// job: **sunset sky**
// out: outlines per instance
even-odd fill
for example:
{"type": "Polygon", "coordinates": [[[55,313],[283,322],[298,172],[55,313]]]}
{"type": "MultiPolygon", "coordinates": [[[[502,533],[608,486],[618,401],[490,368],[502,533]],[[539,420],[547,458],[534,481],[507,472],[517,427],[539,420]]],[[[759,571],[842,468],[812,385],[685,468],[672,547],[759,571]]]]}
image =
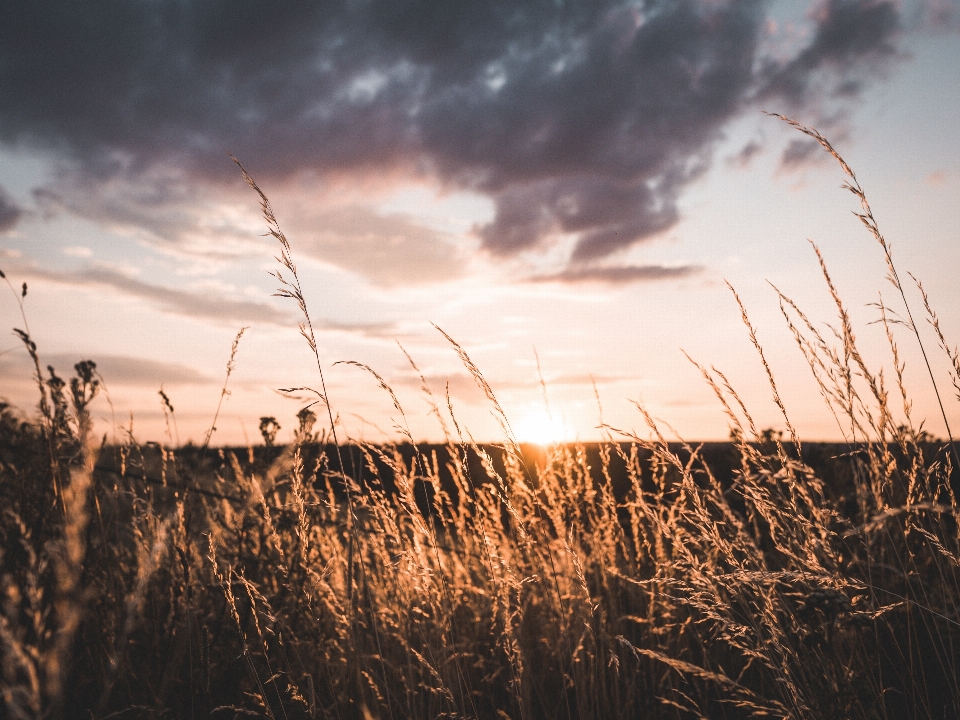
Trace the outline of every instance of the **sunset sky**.
{"type": "MultiPolygon", "coordinates": [[[[164,440],[161,385],[175,408],[179,440],[201,442],[217,405],[232,341],[245,326],[214,443],[260,442],[259,417],[276,416],[288,441],[305,393],[285,398],[277,389],[319,385],[316,363],[298,331],[297,304],[274,295],[277,242],[266,236],[257,198],[227,153],[237,157],[269,197],[297,261],[332,405],[348,437],[378,440],[402,419],[372,376],[340,359],[368,364],[394,388],[417,440],[443,437],[401,347],[415,360],[443,408],[447,383],[457,421],[479,440],[500,439],[491,407],[435,324],[460,343],[492,386],[520,440],[598,438],[602,421],[647,436],[636,401],[688,439],[719,439],[729,434],[720,404],[682,353],[725,372],[762,427],[785,427],[725,279],[736,288],[748,309],[795,427],[809,440],[840,437],[781,315],[770,280],[822,324],[836,319],[808,238],[819,244],[870,361],[893,372],[874,302],[902,307],[886,281],[882,251],[853,215],[856,198],[840,189],[841,169],[819,146],[761,110],[784,113],[825,133],[856,171],[900,267],[922,279],[951,343],[960,339],[960,0],[871,0],[648,2],[268,2],[232,0],[0,3],[0,267],[17,290],[27,282],[26,315],[42,361],[68,377],[78,359],[94,359],[110,392],[93,407],[104,431],[120,423],[141,440],[164,440]]],[[[23,326],[13,292],[1,287],[0,396],[30,414],[37,405],[29,358],[11,329],[23,326]]],[[[937,436],[945,434],[919,354],[902,327],[897,329],[917,414],[937,436]]],[[[939,355],[933,361],[948,397],[947,365],[939,355]]],[[[960,427],[960,404],[953,400],[947,415],[960,427]]]]}

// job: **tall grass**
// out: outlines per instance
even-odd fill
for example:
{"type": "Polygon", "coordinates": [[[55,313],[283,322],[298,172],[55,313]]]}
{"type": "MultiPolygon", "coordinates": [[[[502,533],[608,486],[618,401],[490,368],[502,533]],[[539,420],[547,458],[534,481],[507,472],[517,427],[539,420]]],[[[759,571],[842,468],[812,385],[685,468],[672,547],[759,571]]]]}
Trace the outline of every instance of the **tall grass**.
{"type": "MultiPolygon", "coordinates": [[[[824,462],[824,447],[800,443],[765,359],[767,378],[790,439],[759,431],[748,409],[722,372],[697,364],[729,420],[733,440],[724,450],[667,441],[658,423],[639,405],[653,441],[607,426],[609,440],[596,446],[556,445],[539,454],[517,444],[493,390],[462,347],[446,336],[502,421],[504,443],[482,446],[459,424],[451,400],[423,391],[447,438],[444,446],[417,446],[406,427],[402,408],[384,378],[362,364],[401,414],[397,444],[342,444],[291,249],[264,195],[246,172],[280,248],[280,293],[296,301],[305,319],[300,331],[315,353],[327,428],[314,431],[317,415],[306,409],[292,445],[235,451],[126,444],[95,447],[86,409],[102,385],[92,362],[80,363],[70,388],[51,369],[45,374],[25,324],[21,336],[35,364],[40,399],[38,420],[22,421],[10,407],[0,407],[0,486],[2,695],[8,718],[42,717],[493,718],[915,718],[960,716],[960,551],[951,444],[933,444],[913,419],[890,308],[880,307],[897,381],[892,395],[881,370],[861,355],[853,327],[819,250],[823,279],[839,315],[835,333],[825,336],[793,300],[776,290],[783,315],[846,441],[824,462]]],[[[825,139],[849,177],[899,290],[899,276],[855,176],[825,139]]],[[[926,294],[924,307],[957,378],[960,371],[926,294]]],[[[746,332],[764,359],[746,308],[740,304],[746,332]]]]}

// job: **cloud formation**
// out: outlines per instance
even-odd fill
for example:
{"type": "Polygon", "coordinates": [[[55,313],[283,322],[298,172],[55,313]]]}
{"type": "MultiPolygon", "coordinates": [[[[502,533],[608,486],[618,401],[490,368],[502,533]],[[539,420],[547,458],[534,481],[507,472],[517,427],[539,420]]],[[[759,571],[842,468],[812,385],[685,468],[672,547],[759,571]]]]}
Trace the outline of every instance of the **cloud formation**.
{"type": "Polygon", "coordinates": [[[251,0],[190,0],[172,4],[120,1],[80,4],[63,0],[43,4],[10,2],[0,5],[0,141],[46,148],[83,170],[86,193],[121,177],[127,183],[152,178],[143,206],[176,202],[177,186],[156,181],[158,168],[178,167],[195,180],[238,183],[222,152],[229,147],[262,182],[314,174],[403,172],[429,176],[448,186],[479,191],[496,201],[496,218],[476,230],[485,248],[497,256],[539,249],[557,235],[574,235],[573,266],[589,264],[666,230],[678,221],[677,197],[709,164],[711,149],[726,123],[758,99],[804,105],[826,73],[834,78],[834,94],[842,100],[855,96],[876,68],[895,56],[900,20],[895,3],[887,0],[828,0],[815,3],[813,39],[791,59],[778,61],[757,57],[767,6],[762,0],[557,2],[544,0],[457,3],[436,1],[272,4],[251,0]]]}

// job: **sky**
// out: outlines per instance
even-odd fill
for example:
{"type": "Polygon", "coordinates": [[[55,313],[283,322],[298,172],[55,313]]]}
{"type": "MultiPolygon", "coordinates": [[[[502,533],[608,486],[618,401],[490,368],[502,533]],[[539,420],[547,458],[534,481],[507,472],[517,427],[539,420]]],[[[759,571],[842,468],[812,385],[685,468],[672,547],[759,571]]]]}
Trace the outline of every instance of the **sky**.
{"type": "MultiPolygon", "coordinates": [[[[649,436],[639,404],[672,435],[698,441],[725,438],[730,432],[721,405],[690,360],[723,371],[761,428],[786,428],[728,282],[744,302],[792,424],[808,440],[838,439],[842,435],[782,317],[773,283],[825,331],[838,320],[810,241],[818,245],[873,371],[883,369],[892,388],[893,367],[876,302],[902,312],[877,242],[860,226],[839,165],[812,140],[762,111],[782,113],[825,134],[857,173],[903,277],[909,271],[922,281],[949,342],[960,341],[960,243],[960,0],[611,1],[262,3],[251,0],[70,2],[28,3],[0,3],[0,267],[11,284],[0,296],[0,397],[30,416],[38,400],[30,360],[13,329],[24,327],[17,299],[25,282],[24,312],[43,364],[66,378],[80,359],[94,360],[108,390],[92,406],[101,432],[163,442],[201,442],[213,423],[235,337],[240,337],[213,439],[214,444],[260,443],[260,417],[275,416],[286,442],[323,379],[341,439],[380,441],[406,431],[418,440],[440,440],[457,427],[481,441],[503,439],[495,411],[446,335],[455,340],[484,376],[520,441],[595,440],[614,428],[649,436]],[[265,192],[289,245],[317,343],[317,357],[297,329],[303,317],[294,299],[277,296],[278,245],[232,154],[265,192]],[[172,423],[164,416],[161,388],[175,410],[172,423]],[[395,392],[402,415],[378,377],[395,392]]],[[[935,435],[946,434],[916,341],[899,325],[895,330],[916,419],[935,435]]],[[[950,420],[960,427],[945,354],[931,353],[950,420]]],[[[921,314],[918,324],[931,350],[937,344],[921,314]]],[[[916,286],[908,286],[908,302],[923,308],[916,286]]]]}

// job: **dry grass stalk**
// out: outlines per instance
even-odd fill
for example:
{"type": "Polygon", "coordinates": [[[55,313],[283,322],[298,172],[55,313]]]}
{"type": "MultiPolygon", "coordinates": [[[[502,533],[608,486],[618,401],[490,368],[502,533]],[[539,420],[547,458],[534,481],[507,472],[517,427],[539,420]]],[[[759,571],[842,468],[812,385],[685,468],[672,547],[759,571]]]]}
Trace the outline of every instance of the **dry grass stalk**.
{"type": "MultiPolygon", "coordinates": [[[[869,367],[821,253],[816,252],[839,317],[835,330],[823,333],[790,297],[775,291],[786,322],[847,442],[828,450],[840,457],[817,461],[821,446],[798,440],[746,311],[740,309],[793,445],[760,428],[724,372],[694,362],[728,418],[734,442],[722,448],[668,440],[672,429],[638,404],[651,439],[602,425],[609,439],[598,446],[556,446],[537,455],[518,444],[492,389],[459,343],[447,338],[486,396],[506,438],[501,446],[481,446],[458,422],[448,388],[444,413],[409,354],[431,413],[441,424],[447,444],[432,448],[414,443],[405,412],[386,380],[363,364],[394,404],[396,443],[341,445],[324,385],[315,394],[327,407],[335,453],[312,431],[313,413],[302,412],[293,447],[212,452],[137,446],[103,447],[100,466],[89,448],[77,455],[78,435],[88,428],[91,368],[79,368],[72,410],[64,381],[40,383],[49,408],[36,425],[16,422],[0,407],[0,422],[33,460],[22,470],[2,465],[2,697],[8,717],[69,716],[76,707],[102,718],[136,713],[146,716],[308,718],[686,718],[851,718],[952,716],[960,713],[960,537],[950,454],[935,454],[914,422],[896,338],[897,319],[880,300],[880,320],[891,349],[899,402],[889,400],[882,372],[869,367]],[[49,465],[49,439],[59,460],[56,471],[49,465]],[[54,477],[68,479],[54,494],[54,477]]],[[[270,233],[279,243],[281,293],[296,300],[304,317],[301,332],[321,362],[290,248],[262,191],[244,174],[259,196],[270,233]]],[[[957,378],[960,369],[925,295],[926,313],[957,378]]]]}

